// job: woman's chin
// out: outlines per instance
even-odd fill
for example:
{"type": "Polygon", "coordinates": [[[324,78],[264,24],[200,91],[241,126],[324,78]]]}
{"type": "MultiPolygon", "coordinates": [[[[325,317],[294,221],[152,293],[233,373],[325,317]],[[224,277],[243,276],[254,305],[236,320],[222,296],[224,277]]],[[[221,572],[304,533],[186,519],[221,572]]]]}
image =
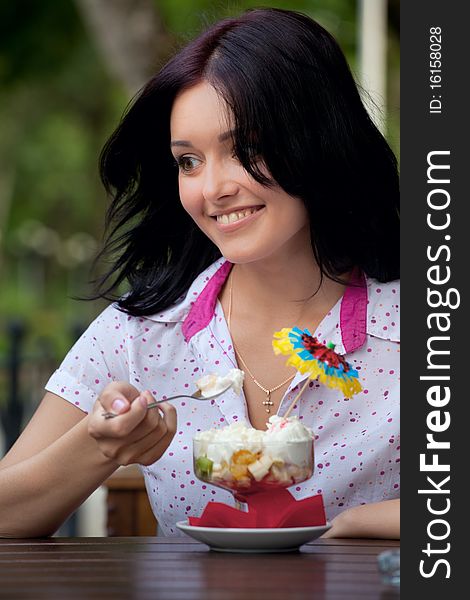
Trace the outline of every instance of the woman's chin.
{"type": "Polygon", "coordinates": [[[245,250],[241,251],[240,249],[231,251],[229,250],[219,248],[221,252],[223,257],[230,262],[234,264],[248,264],[257,262],[262,260],[267,257],[261,253],[257,252],[252,252],[245,250]]]}

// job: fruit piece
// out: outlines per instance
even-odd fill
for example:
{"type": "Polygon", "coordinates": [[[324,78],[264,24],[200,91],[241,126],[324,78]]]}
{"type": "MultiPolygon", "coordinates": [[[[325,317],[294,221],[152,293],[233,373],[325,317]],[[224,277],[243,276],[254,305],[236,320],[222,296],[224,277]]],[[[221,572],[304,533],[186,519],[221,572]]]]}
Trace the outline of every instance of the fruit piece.
{"type": "Polygon", "coordinates": [[[248,465],[256,461],[259,457],[259,453],[254,453],[250,451],[246,450],[239,450],[232,455],[232,463],[239,465],[248,465]]]}
{"type": "Polygon", "coordinates": [[[212,475],[212,481],[217,480],[228,482],[232,481],[234,479],[232,474],[230,471],[226,462],[223,462],[220,468],[213,468],[212,475]]]}
{"type": "Polygon", "coordinates": [[[267,456],[263,455],[260,459],[253,463],[248,466],[248,470],[253,476],[256,481],[261,481],[267,474],[272,464],[272,460],[267,456]]]}
{"type": "Polygon", "coordinates": [[[285,485],[290,485],[291,480],[287,472],[285,467],[281,468],[273,464],[271,468],[270,477],[270,481],[276,482],[285,485]]]}
{"type": "Polygon", "coordinates": [[[298,481],[303,481],[305,478],[305,469],[296,465],[289,465],[287,469],[288,476],[290,477],[293,483],[300,482],[298,481]]]}
{"type": "Polygon", "coordinates": [[[230,467],[230,472],[231,472],[233,476],[237,481],[247,477],[249,477],[247,465],[239,464],[232,464],[230,467]]]}
{"type": "Polygon", "coordinates": [[[237,480],[236,487],[237,489],[244,488],[248,488],[250,487],[252,483],[252,479],[251,479],[248,477],[242,477],[241,479],[237,480]]]}
{"type": "Polygon", "coordinates": [[[204,456],[200,456],[195,460],[196,473],[197,477],[210,478],[212,471],[213,465],[213,461],[208,458],[204,456]]]}

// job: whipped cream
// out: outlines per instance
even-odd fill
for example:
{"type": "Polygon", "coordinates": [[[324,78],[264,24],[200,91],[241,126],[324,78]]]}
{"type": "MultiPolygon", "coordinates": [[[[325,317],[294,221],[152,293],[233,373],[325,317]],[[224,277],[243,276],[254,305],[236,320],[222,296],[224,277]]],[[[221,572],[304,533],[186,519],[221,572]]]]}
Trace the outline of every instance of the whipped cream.
{"type": "Polygon", "coordinates": [[[196,456],[204,455],[214,462],[214,468],[218,468],[223,462],[229,463],[234,453],[242,449],[255,453],[259,452],[273,460],[302,466],[307,460],[306,447],[314,437],[313,431],[302,424],[296,416],[285,418],[274,415],[269,418],[267,431],[257,430],[243,423],[234,423],[225,427],[212,429],[197,433],[194,437],[195,451],[196,456]]]}
{"type": "Polygon", "coordinates": [[[194,437],[194,442],[197,448],[197,455],[205,455],[217,465],[221,465],[224,462],[229,463],[231,458],[234,453],[241,449],[248,449],[252,452],[258,452],[262,450],[263,446],[263,442],[264,432],[247,426],[242,423],[234,423],[228,426],[220,428],[215,428],[197,433],[194,437]]]}
{"type": "Polygon", "coordinates": [[[267,425],[267,429],[265,433],[265,438],[266,442],[283,442],[308,441],[312,439],[313,435],[313,431],[301,423],[297,416],[288,417],[287,418],[274,415],[269,418],[267,425]]]}
{"type": "Polygon", "coordinates": [[[242,389],[244,377],[244,372],[238,369],[231,369],[224,377],[213,373],[206,375],[198,379],[195,383],[197,388],[201,391],[201,396],[206,397],[211,396],[221,392],[231,387],[237,395],[240,395],[242,389]]]}

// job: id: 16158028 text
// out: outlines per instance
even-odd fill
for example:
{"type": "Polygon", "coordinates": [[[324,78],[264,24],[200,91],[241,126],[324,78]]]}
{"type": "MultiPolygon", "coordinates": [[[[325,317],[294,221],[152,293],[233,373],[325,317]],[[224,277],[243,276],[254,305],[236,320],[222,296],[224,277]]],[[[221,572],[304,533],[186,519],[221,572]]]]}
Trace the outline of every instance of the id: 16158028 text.
{"type": "Polygon", "coordinates": [[[429,103],[429,110],[430,114],[441,114],[442,110],[442,96],[441,92],[442,84],[442,31],[441,27],[438,26],[429,28],[429,86],[431,90],[431,99],[429,103]]]}

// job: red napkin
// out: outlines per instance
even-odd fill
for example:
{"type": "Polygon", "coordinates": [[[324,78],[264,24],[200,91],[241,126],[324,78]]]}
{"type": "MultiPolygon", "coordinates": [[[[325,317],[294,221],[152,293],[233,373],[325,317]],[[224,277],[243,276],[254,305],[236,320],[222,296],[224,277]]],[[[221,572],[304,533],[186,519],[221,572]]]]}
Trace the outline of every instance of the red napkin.
{"type": "Polygon", "coordinates": [[[209,502],[200,517],[189,517],[189,524],[193,526],[229,528],[278,528],[318,526],[325,525],[326,521],[322,495],[321,494],[303,499],[297,501],[285,488],[276,490],[251,494],[244,497],[237,497],[242,501],[246,502],[248,506],[248,513],[218,502],[209,502]]]}

